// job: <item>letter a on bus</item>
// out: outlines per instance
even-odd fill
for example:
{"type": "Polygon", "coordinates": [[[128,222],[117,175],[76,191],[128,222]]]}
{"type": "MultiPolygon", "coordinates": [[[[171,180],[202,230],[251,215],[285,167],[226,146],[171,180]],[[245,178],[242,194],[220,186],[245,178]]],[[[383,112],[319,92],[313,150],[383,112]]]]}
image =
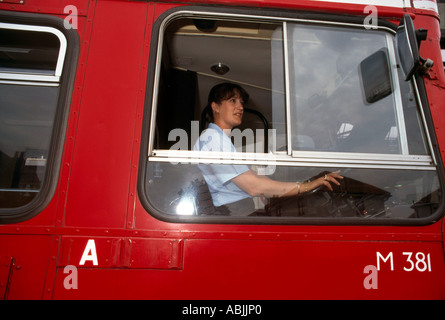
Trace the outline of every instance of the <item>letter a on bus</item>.
{"type": "Polygon", "coordinates": [[[367,265],[364,269],[364,271],[363,272],[368,274],[370,275],[366,276],[363,282],[364,287],[366,290],[373,289],[378,289],[378,270],[375,266],[371,265],[367,265]]]}
{"type": "Polygon", "coordinates": [[[98,265],[98,261],[97,256],[95,243],[94,239],[89,239],[91,240],[88,240],[87,244],[80,260],[79,265],[84,265],[86,261],[92,261],[93,263],[93,265],[97,266],[98,265]]]}

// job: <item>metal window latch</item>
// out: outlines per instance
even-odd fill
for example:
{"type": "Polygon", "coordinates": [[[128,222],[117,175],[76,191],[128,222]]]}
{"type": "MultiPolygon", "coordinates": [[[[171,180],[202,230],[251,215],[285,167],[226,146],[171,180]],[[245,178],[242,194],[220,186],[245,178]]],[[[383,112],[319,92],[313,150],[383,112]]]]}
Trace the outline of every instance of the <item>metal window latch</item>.
{"type": "Polygon", "coordinates": [[[420,69],[421,72],[425,74],[427,74],[433,66],[434,65],[434,61],[428,58],[426,59],[422,59],[424,58],[420,57],[421,64],[420,69]]]}

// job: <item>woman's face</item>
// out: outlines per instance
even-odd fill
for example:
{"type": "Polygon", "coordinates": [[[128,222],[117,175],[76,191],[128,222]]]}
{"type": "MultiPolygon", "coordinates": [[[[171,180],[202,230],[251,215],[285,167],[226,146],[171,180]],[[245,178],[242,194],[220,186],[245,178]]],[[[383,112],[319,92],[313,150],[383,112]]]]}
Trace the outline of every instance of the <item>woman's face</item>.
{"type": "Polygon", "coordinates": [[[215,123],[222,129],[232,129],[242,123],[242,119],[244,110],[244,102],[238,93],[236,92],[233,96],[228,99],[224,100],[219,104],[215,102],[212,103],[212,107],[214,116],[215,123]]]}

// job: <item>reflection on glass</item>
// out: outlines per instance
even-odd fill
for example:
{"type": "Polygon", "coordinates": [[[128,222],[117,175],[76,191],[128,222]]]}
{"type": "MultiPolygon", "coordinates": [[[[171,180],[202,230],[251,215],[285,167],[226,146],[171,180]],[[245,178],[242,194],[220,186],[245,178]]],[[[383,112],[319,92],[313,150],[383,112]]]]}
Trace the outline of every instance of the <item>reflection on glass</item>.
{"type": "Polygon", "coordinates": [[[370,79],[361,79],[361,66],[378,52],[386,52],[381,48],[386,48],[386,33],[358,30],[353,30],[337,27],[291,25],[289,35],[290,61],[291,97],[293,150],[308,150],[342,152],[356,152],[397,154],[401,152],[398,135],[391,134],[393,139],[385,139],[391,131],[397,130],[394,94],[390,94],[391,90],[377,100],[367,97],[361,82],[368,83],[370,79]]]}
{"type": "Polygon", "coordinates": [[[6,29],[0,29],[0,72],[15,72],[35,74],[54,74],[57,64],[60,42],[56,35],[51,33],[31,31],[6,29]]]}
{"type": "Polygon", "coordinates": [[[5,208],[19,207],[31,201],[36,195],[39,190],[45,175],[46,166],[58,96],[58,87],[32,86],[22,85],[0,84],[0,207],[5,208]]]}
{"type": "MultiPolygon", "coordinates": [[[[437,175],[434,171],[424,171],[368,169],[342,169],[342,174],[345,178],[339,187],[335,187],[333,193],[323,189],[301,196],[285,198],[255,199],[256,211],[251,217],[270,217],[333,218],[337,219],[346,218],[381,219],[409,219],[424,218],[432,215],[436,210],[441,200],[441,193],[437,175]]],[[[210,216],[216,213],[209,209],[211,197],[197,165],[193,164],[177,164],[148,162],[146,190],[152,205],[161,212],[171,215],[191,215],[210,216]]],[[[317,175],[324,170],[333,171],[328,168],[307,168],[279,166],[271,178],[284,181],[301,181],[304,177],[317,175]]]]}

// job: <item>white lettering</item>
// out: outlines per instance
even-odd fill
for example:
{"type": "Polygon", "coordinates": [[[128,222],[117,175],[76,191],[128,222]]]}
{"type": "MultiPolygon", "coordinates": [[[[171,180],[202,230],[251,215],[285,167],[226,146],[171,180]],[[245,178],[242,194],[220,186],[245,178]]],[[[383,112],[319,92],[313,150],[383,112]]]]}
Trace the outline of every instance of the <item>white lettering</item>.
{"type": "Polygon", "coordinates": [[[72,265],[67,265],[64,269],[63,273],[65,274],[69,273],[68,274],[65,278],[63,284],[65,289],[69,290],[72,289],[78,289],[78,272],[76,267],[72,265]]]}
{"type": "Polygon", "coordinates": [[[254,137],[253,129],[247,128],[242,131],[238,128],[234,128],[230,133],[229,137],[233,139],[233,143],[235,147],[235,148],[238,152],[242,152],[243,144],[243,139],[244,137],[246,142],[245,144],[245,148],[246,148],[245,152],[251,153],[255,152],[254,137]]]}
{"type": "Polygon", "coordinates": [[[94,239],[89,239],[91,240],[88,240],[87,244],[80,260],[79,265],[84,265],[86,261],[92,261],[93,263],[93,265],[97,266],[98,265],[98,261],[97,256],[95,243],[94,239]]]}
{"type": "Polygon", "coordinates": [[[170,131],[168,137],[168,141],[175,141],[177,137],[179,137],[179,141],[172,146],[171,146],[170,150],[188,150],[188,135],[186,131],[183,129],[177,128],[170,131]]]}
{"type": "Polygon", "coordinates": [[[191,304],[187,307],[183,307],[182,314],[187,315],[208,315],[211,317],[213,317],[215,313],[216,309],[216,307],[200,307],[192,306],[192,304],[191,304]]]}
{"type": "MultiPolygon", "coordinates": [[[[228,140],[221,136],[221,140],[215,143],[215,146],[220,146],[221,148],[217,150],[212,150],[212,139],[217,135],[203,135],[199,136],[199,121],[191,121],[191,140],[189,140],[189,136],[186,130],[179,128],[172,129],[168,135],[168,141],[175,141],[175,143],[168,149],[173,152],[169,153],[170,163],[174,165],[179,163],[175,160],[183,157],[181,153],[174,152],[181,150],[191,150],[193,145],[198,141],[207,146],[205,151],[218,151],[219,160],[236,160],[240,158],[233,152],[227,152],[227,150],[232,150],[232,141],[233,139],[233,145],[238,152],[243,153],[250,153],[267,154],[267,157],[259,156],[258,160],[266,160],[266,165],[258,165],[259,169],[257,173],[260,175],[269,175],[274,173],[276,168],[275,162],[276,158],[275,154],[276,148],[276,129],[268,129],[267,133],[262,129],[256,129],[255,134],[253,130],[248,128],[242,131],[237,128],[227,131],[226,134],[231,140],[228,140]],[[266,139],[268,142],[268,147],[266,151],[266,147],[266,139]],[[207,137],[207,142],[204,138],[207,137]]],[[[211,128],[204,130],[216,130],[211,128]]],[[[179,161],[182,163],[188,163],[184,161],[179,161]]],[[[204,160],[207,155],[203,155],[204,160]]],[[[257,161],[255,157],[253,161],[257,161]]]]}
{"type": "Polygon", "coordinates": [[[227,314],[238,315],[244,317],[245,317],[252,314],[257,314],[257,315],[261,314],[261,306],[259,305],[234,305],[232,308],[232,305],[229,305],[226,310],[226,316],[227,314]]]}
{"type": "MultiPolygon", "coordinates": [[[[183,129],[177,128],[170,131],[168,137],[168,141],[176,141],[176,138],[180,137],[179,138],[179,139],[175,144],[171,146],[170,150],[188,150],[188,135],[186,131],[183,129]]],[[[179,163],[175,161],[170,161],[171,164],[176,165],[179,163]]],[[[175,155],[173,154],[169,154],[169,158],[175,157],[175,155]]]]}
{"type": "Polygon", "coordinates": [[[369,5],[365,7],[363,13],[369,13],[369,15],[365,17],[363,24],[364,24],[365,29],[369,30],[372,29],[377,29],[378,25],[377,14],[377,9],[375,6],[369,5]]]}
{"type": "Polygon", "coordinates": [[[367,265],[364,269],[363,273],[369,274],[370,275],[366,276],[363,282],[364,287],[366,290],[373,289],[378,289],[378,272],[377,268],[373,265],[367,265]]]}
{"type": "Polygon", "coordinates": [[[423,252],[418,252],[415,254],[415,258],[416,262],[415,263],[412,259],[413,252],[403,252],[403,255],[407,256],[406,261],[408,263],[408,267],[404,267],[403,269],[408,272],[410,272],[414,270],[415,269],[420,272],[424,272],[428,270],[428,272],[431,272],[431,263],[430,254],[429,252],[426,256],[423,252]]]}
{"type": "Polygon", "coordinates": [[[380,259],[382,259],[385,264],[389,258],[390,259],[391,267],[391,271],[395,270],[394,269],[393,258],[393,254],[394,253],[390,252],[385,259],[383,256],[379,253],[381,252],[377,252],[377,270],[380,271],[380,259]]]}
{"type": "Polygon", "coordinates": [[[68,5],[64,7],[64,13],[69,14],[64,20],[64,27],[67,29],[77,29],[78,27],[78,20],[77,16],[78,14],[77,7],[73,5],[68,5]]]}
{"type": "Polygon", "coordinates": [[[412,252],[402,252],[404,253],[402,254],[407,256],[406,263],[407,261],[410,265],[410,267],[408,268],[404,267],[403,269],[408,272],[412,271],[414,268],[414,263],[411,259],[412,252]]]}

